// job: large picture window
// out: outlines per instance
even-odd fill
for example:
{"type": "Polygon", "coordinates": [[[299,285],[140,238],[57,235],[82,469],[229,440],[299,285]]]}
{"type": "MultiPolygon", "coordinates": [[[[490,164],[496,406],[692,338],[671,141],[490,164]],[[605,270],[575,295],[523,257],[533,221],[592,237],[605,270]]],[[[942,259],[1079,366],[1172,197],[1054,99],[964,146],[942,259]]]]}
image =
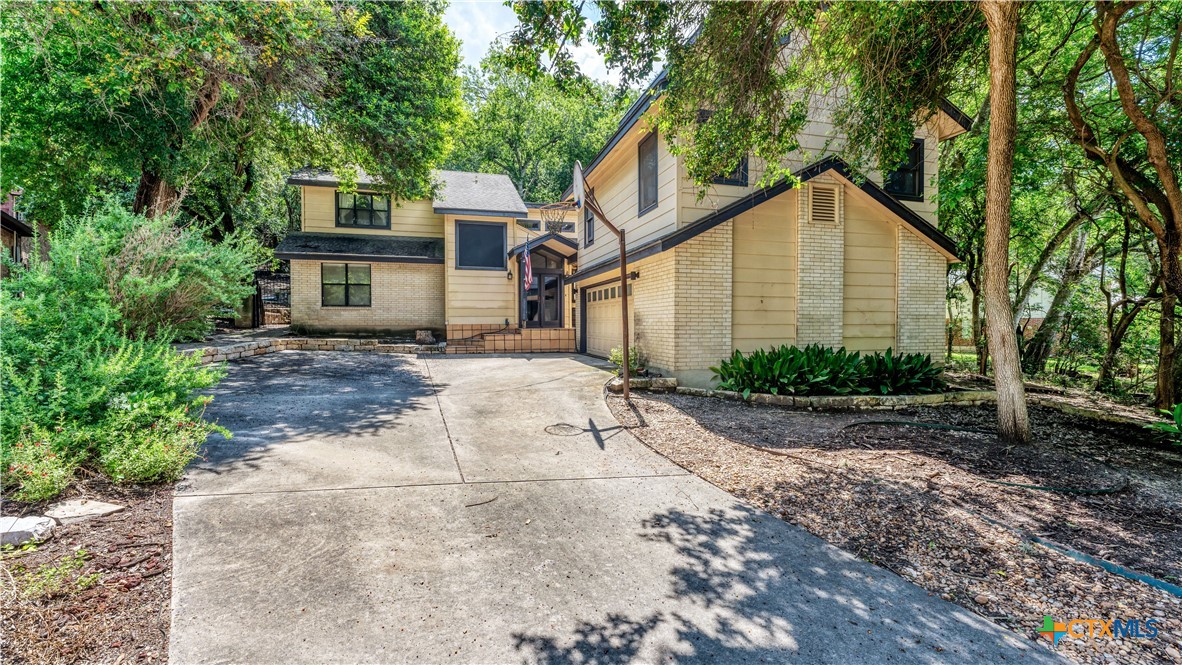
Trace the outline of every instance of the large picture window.
{"type": "Polygon", "coordinates": [[[336,226],[354,228],[375,228],[386,229],[390,228],[390,199],[386,196],[370,193],[357,193],[349,194],[341,192],[336,192],[336,226]]]}
{"type": "Polygon", "coordinates": [[[498,223],[457,221],[456,226],[456,268],[464,269],[507,270],[506,225],[498,223]]]}
{"type": "Polygon", "coordinates": [[[887,173],[884,177],[884,190],[900,199],[907,200],[922,201],[924,197],[924,184],[923,163],[924,143],[922,139],[915,139],[905,161],[896,169],[887,173]]]}
{"type": "Polygon", "coordinates": [[[658,206],[658,152],[657,133],[653,132],[639,142],[638,151],[638,215],[642,215],[658,206]]]}
{"type": "Polygon", "coordinates": [[[367,264],[323,263],[321,267],[322,277],[322,306],[331,307],[367,307],[371,305],[371,266],[367,264]]]}

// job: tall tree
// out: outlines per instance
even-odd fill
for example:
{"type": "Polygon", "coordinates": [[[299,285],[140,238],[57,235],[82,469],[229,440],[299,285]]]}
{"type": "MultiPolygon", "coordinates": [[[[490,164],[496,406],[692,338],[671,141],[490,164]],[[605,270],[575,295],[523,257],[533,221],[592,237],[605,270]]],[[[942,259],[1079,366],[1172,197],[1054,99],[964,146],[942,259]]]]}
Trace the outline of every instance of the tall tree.
{"type": "Polygon", "coordinates": [[[3,2],[0,32],[6,48],[2,71],[5,88],[4,124],[0,155],[5,165],[0,187],[22,186],[37,204],[36,216],[50,217],[76,210],[93,191],[132,189],[134,209],[151,215],[176,209],[191,191],[229,171],[240,183],[256,156],[281,157],[295,163],[313,163],[342,171],[357,165],[382,179],[385,188],[398,197],[420,196],[427,190],[431,166],[442,156],[449,128],[459,110],[458,45],[441,21],[442,4],[431,2],[389,3],[335,3],[324,0],[290,3],[163,2],[126,3],[101,1],[87,4],[3,2]]]}
{"type": "Polygon", "coordinates": [[[571,166],[577,159],[588,164],[616,127],[616,120],[629,102],[629,97],[619,95],[613,86],[593,82],[561,89],[549,78],[534,79],[508,71],[492,58],[480,68],[468,68],[464,73],[463,94],[466,112],[454,139],[454,146],[444,163],[447,168],[508,174],[526,201],[548,202],[557,200],[571,182],[571,166]]]}

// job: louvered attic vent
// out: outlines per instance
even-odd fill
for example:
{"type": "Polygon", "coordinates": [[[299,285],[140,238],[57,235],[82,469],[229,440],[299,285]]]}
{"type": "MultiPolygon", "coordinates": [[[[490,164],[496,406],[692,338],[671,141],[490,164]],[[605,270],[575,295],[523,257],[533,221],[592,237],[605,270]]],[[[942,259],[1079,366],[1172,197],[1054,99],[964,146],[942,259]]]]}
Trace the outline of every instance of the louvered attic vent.
{"type": "Polygon", "coordinates": [[[833,226],[838,225],[838,210],[837,189],[832,187],[825,187],[813,185],[809,187],[810,197],[810,221],[814,224],[833,226]]]}

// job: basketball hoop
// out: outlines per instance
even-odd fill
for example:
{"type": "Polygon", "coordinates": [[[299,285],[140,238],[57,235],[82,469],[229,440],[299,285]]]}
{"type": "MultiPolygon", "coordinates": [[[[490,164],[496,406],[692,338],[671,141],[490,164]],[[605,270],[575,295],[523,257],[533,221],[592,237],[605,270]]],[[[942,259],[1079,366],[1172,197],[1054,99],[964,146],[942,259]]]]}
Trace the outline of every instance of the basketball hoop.
{"type": "Polygon", "coordinates": [[[542,219],[544,223],[544,227],[547,232],[562,233],[562,228],[567,212],[575,208],[568,202],[559,202],[545,205],[540,208],[542,219]]]}

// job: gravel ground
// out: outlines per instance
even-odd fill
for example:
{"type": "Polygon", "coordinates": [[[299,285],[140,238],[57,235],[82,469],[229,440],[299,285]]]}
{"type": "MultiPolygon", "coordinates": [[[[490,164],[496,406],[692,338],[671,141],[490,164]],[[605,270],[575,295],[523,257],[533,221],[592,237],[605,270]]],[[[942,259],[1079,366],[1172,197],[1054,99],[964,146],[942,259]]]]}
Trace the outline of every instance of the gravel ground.
{"type": "MultiPolygon", "coordinates": [[[[89,498],[127,506],[126,511],[57,527],[51,539],[30,549],[5,552],[0,567],[1,624],[4,636],[3,661],[9,663],[150,663],[167,661],[171,585],[172,485],[119,489],[100,479],[73,487],[63,498],[89,498]]],[[[45,507],[4,501],[3,513],[7,515],[38,514],[45,507]]]]}
{"type": "Polygon", "coordinates": [[[1058,650],[1079,663],[1182,663],[1182,599],[1142,583],[1131,581],[1030,542],[1014,530],[1042,537],[1180,585],[1182,576],[1182,451],[1153,443],[1144,430],[1087,422],[1039,406],[1031,409],[1038,447],[1006,447],[994,435],[907,426],[852,423],[888,419],[991,430],[996,420],[994,407],[943,406],[892,412],[810,412],[680,395],[634,395],[631,409],[615,394],[608,397],[610,408],[642,441],[692,472],[735,495],[1004,626],[1037,641],[1044,614],[1061,621],[1076,618],[1158,618],[1161,631],[1157,639],[1062,639],[1058,650]],[[1091,489],[1122,488],[1114,494],[1065,494],[1002,486],[990,481],[1091,489]]]}

